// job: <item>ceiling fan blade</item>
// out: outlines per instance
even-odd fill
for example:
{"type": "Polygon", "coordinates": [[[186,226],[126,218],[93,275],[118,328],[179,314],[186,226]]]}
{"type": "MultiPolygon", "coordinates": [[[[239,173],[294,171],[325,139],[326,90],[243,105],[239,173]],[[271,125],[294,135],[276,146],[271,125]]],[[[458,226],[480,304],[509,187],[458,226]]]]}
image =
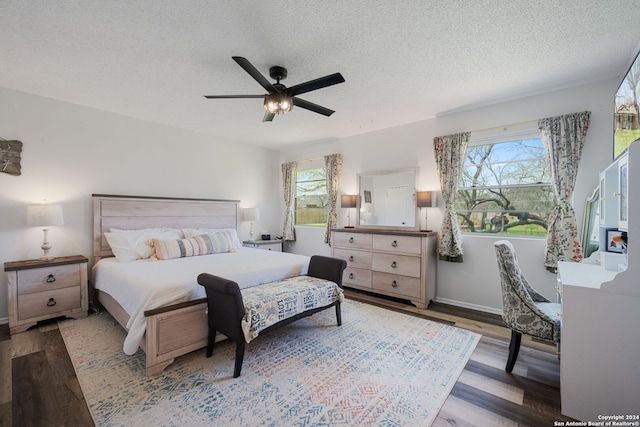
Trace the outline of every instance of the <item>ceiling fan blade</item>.
{"type": "Polygon", "coordinates": [[[271,112],[266,111],[262,121],[265,122],[271,122],[273,119],[275,115],[274,113],[269,113],[271,112]]]}
{"type": "Polygon", "coordinates": [[[235,57],[231,57],[266,90],[270,93],[275,91],[275,89],[271,83],[244,57],[233,56],[235,57]]]}
{"type": "Polygon", "coordinates": [[[317,104],[298,98],[294,97],[292,99],[294,105],[301,108],[306,109],[326,116],[330,116],[336,111],[321,106],[317,104]]]}
{"type": "Polygon", "coordinates": [[[287,95],[294,96],[333,85],[345,82],[345,80],[339,72],[334,74],[330,75],[313,80],[290,87],[286,89],[287,95]]]}
{"type": "Polygon", "coordinates": [[[204,95],[205,98],[210,99],[219,99],[238,98],[263,98],[266,96],[264,95],[204,95]]]}

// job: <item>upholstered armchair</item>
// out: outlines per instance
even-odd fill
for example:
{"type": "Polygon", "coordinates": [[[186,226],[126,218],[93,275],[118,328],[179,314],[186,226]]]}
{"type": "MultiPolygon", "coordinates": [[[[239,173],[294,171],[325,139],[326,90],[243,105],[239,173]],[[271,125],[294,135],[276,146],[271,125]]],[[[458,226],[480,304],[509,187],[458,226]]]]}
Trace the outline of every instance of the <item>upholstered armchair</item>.
{"type": "Polygon", "coordinates": [[[551,302],[530,286],[519,266],[515,250],[512,244],[506,240],[501,240],[494,243],[499,271],[502,290],[503,312],[502,317],[504,322],[512,331],[507,364],[505,370],[511,372],[515,364],[519,351],[522,334],[528,335],[556,343],[560,342],[561,321],[559,314],[561,310],[560,304],[551,302]]]}

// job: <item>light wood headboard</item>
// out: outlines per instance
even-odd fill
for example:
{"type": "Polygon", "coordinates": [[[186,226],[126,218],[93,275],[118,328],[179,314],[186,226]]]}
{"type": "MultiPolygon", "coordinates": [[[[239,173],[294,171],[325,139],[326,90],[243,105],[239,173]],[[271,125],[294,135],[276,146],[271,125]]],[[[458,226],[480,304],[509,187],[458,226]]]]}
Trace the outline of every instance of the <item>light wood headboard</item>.
{"type": "Polygon", "coordinates": [[[104,232],[109,232],[110,228],[127,229],[139,229],[160,227],[181,228],[238,228],[239,214],[239,200],[229,200],[152,197],[93,194],[93,231],[94,263],[102,258],[114,256],[104,236],[104,232]]]}

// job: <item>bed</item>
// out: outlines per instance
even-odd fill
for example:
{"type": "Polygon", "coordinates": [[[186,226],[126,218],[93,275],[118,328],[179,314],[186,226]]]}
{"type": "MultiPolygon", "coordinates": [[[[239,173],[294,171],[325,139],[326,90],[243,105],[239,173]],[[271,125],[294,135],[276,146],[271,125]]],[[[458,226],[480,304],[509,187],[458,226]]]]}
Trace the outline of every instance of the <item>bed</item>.
{"type": "Polygon", "coordinates": [[[127,332],[122,351],[128,354],[134,354],[140,346],[146,354],[146,371],[148,376],[159,374],[179,356],[207,346],[208,333],[205,290],[196,282],[199,273],[211,273],[235,281],[243,288],[307,273],[309,257],[286,253],[241,247],[237,247],[228,252],[156,261],[149,259],[121,262],[116,259],[107,239],[111,230],[137,230],[154,228],[185,229],[218,229],[237,230],[239,214],[239,200],[227,200],[120,196],[93,194],[94,225],[93,229],[94,247],[94,265],[92,269],[92,281],[95,301],[109,312],[127,332]]]}

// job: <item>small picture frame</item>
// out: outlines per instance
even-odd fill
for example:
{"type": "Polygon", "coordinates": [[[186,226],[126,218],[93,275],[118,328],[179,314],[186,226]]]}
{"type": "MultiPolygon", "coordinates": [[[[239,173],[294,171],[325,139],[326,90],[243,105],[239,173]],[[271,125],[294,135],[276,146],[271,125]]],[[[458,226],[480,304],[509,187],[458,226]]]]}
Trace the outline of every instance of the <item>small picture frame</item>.
{"type": "Polygon", "coordinates": [[[622,236],[622,232],[616,229],[607,230],[607,243],[606,252],[621,253],[623,252],[623,247],[621,243],[617,243],[613,241],[613,236],[622,236]]]}

